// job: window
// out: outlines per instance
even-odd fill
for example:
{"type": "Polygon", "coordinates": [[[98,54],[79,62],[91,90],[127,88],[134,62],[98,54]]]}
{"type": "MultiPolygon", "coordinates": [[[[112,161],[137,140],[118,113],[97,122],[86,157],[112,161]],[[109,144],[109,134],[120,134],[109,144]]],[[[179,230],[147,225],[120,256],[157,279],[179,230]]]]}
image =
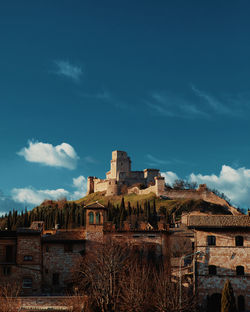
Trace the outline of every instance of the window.
{"type": "Polygon", "coordinates": [[[238,311],[241,312],[245,311],[245,299],[243,295],[239,295],[238,298],[238,311]]]}
{"type": "Polygon", "coordinates": [[[236,275],[244,275],[244,267],[242,266],[237,266],[236,269],[236,275]]]}
{"type": "Polygon", "coordinates": [[[29,255],[25,255],[23,258],[23,261],[32,261],[33,260],[33,256],[29,255]]]}
{"type": "Polygon", "coordinates": [[[216,244],[216,237],[212,235],[208,236],[207,237],[207,242],[209,246],[217,245],[216,244]]]}
{"type": "Polygon", "coordinates": [[[59,273],[53,273],[52,280],[52,284],[55,285],[59,285],[59,273]]]}
{"type": "Polygon", "coordinates": [[[100,224],[100,214],[98,211],[96,214],[96,224],[100,224]]]}
{"type": "Polygon", "coordinates": [[[11,267],[3,267],[3,275],[5,276],[9,276],[11,273],[11,267]]]}
{"type": "Polygon", "coordinates": [[[7,246],[6,247],[6,262],[13,262],[14,260],[13,250],[13,246],[9,245],[7,246]]]}
{"type": "Polygon", "coordinates": [[[217,274],[217,270],[215,265],[209,265],[208,267],[209,275],[216,275],[217,274]]]}
{"type": "Polygon", "coordinates": [[[22,287],[23,288],[32,288],[32,279],[30,278],[23,278],[22,287]]]}
{"type": "Polygon", "coordinates": [[[73,250],[73,245],[70,243],[65,243],[64,246],[64,252],[72,252],[73,250]]]}
{"type": "Polygon", "coordinates": [[[47,244],[45,248],[46,252],[49,252],[49,246],[47,244]]]}
{"type": "Polygon", "coordinates": [[[93,212],[90,212],[89,215],[89,224],[93,224],[94,222],[94,216],[93,212]]]}
{"type": "Polygon", "coordinates": [[[235,239],[235,245],[238,246],[243,246],[244,240],[242,236],[236,236],[235,239]]]}

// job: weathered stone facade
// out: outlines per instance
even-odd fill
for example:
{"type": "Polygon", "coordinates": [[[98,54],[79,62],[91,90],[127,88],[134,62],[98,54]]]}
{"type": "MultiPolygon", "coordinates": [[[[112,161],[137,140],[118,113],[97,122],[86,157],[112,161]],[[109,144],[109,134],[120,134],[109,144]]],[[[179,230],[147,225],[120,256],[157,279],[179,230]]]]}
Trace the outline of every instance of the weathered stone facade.
{"type": "Polygon", "coordinates": [[[50,294],[61,294],[70,290],[72,285],[74,269],[78,262],[93,249],[98,249],[98,245],[106,241],[110,240],[133,246],[140,251],[141,256],[146,259],[152,257],[159,260],[167,254],[168,228],[163,224],[159,223],[158,230],[152,228],[150,224],[141,221],[140,228],[136,230],[131,228],[128,222],[124,222],[124,227],[122,231],[117,231],[112,223],[106,221],[107,209],[102,205],[97,202],[84,207],[86,214],[86,224],[84,228],[69,230],[58,229],[48,230],[43,230],[43,222],[33,222],[30,228],[24,228],[14,232],[0,231],[0,266],[2,267],[1,274],[2,281],[17,283],[21,286],[21,294],[25,295],[50,294]]]}
{"type": "Polygon", "coordinates": [[[225,207],[232,215],[238,215],[242,214],[239,212],[224,199],[219,197],[207,188],[206,184],[201,184],[198,189],[190,189],[176,190],[165,186],[165,178],[161,176],[159,169],[146,169],[143,171],[131,171],[131,161],[126,152],[122,151],[112,151],[111,169],[106,174],[106,179],[101,179],[90,176],[87,181],[87,195],[96,192],[105,192],[105,196],[114,196],[123,193],[127,193],[129,194],[134,193],[140,195],[152,193],[156,194],[156,196],[164,196],[170,199],[187,199],[202,200],[225,207]]]}
{"type": "Polygon", "coordinates": [[[219,300],[225,282],[228,278],[232,285],[238,306],[239,311],[250,311],[250,216],[190,216],[188,223],[188,227],[195,230],[195,252],[199,253],[196,258],[196,288],[199,294],[201,304],[205,307],[210,305],[210,310],[214,312],[220,311],[219,300]]]}
{"type": "Polygon", "coordinates": [[[121,191],[124,186],[129,187],[135,184],[141,184],[146,187],[153,183],[154,185],[154,180],[156,177],[160,177],[159,170],[157,169],[146,169],[143,171],[131,171],[131,161],[126,152],[122,151],[112,151],[111,169],[106,174],[106,179],[101,179],[94,177],[88,177],[87,186],[87,194],[97,192],[101,192],[105,191],[107,196],[118,195],[121,191]]]}

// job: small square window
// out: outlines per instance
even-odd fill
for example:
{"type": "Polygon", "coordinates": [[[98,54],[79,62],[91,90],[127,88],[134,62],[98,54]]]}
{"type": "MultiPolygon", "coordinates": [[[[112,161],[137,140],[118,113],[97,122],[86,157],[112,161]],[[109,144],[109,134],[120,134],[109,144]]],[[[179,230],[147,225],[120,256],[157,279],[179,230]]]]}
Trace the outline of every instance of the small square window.
{"type": "Polygon", "coordinates": [[[3,267],[3,274],[4,276],[8,276],[11,275],[11,267],[3,267]]]}
{"type": "Polygon", "coordinates": [[[59,285],[59,273],[53,273],[52,280],[53,285],[59,285]]]}
{"type": "Polygon", "coordinates": [[[73,245],[69,243],[65,244],[64,245],[64,252],[72,252],[73,250],[73,245]]]}
{"type": "Polygon", "coordinates": [[[207,237],[207,242],[209,246],[215,246],[216,244],[216,237],[212,235],[208,236],[207,237]]]}
{"type": "Polygon", "coordinates": [[[208,269],[209,271],[209,275],[216,275],[217,273],[217,269],[215,265],[209,265],[208,269]]]}
{"type": "Polygon", "coordinates": [[[236,269],[236,275],[244,275],[244,267],[242,266],[237,266],[236,269]]]}
{"type": "Polygon", "coordinates": [[[238,246],[243,246],[244,240],[242,236],[236,236],[235,239],[235,245],[238,246]]]}
{"type": "Polygon", "coordinates": [[[29,255],[25,255],[23,259],[25,261],[32,261],[33,260],[33,256],[29,255]]]}
{"type": "Polygon", "coordinates": [[[24,278],[22,284],[22,288],[32,288],[32,279],[30,278],[24,278]]]}

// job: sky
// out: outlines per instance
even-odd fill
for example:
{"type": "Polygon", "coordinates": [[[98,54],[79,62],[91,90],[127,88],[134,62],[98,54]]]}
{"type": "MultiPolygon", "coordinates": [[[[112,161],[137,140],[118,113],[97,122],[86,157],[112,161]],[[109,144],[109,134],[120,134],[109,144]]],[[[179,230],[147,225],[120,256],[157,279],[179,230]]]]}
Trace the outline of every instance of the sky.
{"type": "Polygon", "coordinates": [[[250,50],[250,2],[246,0],[233,1],[167,0],[118,0],[56,0],[52,1],[46,0],[3,0],[0,4],[0,176],[0,214],[13,209],[33,208],[47,198],[57,199],[63,197],[74,200],[85,195],[87,176],[105,177],[105,172],[109,170],[112,150],[125,150],[131,158],[133,171],[148,168],[159,168],[169,184],[177,178],[204,183],[225,193],[236,207],[246,208],[250,207],[250,50]]]}

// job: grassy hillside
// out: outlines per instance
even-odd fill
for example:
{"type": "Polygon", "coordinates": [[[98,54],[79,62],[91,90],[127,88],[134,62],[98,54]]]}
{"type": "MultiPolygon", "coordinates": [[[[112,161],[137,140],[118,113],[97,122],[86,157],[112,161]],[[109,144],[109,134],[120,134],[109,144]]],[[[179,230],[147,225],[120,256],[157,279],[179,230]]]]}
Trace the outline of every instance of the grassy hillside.
{"type": "Polygon", "coordinates": [[[156,210],[158,211],[164,207],[170,214],[173,212],[177,212],[177,215],[184,211],[193,211],[210,212],[214,214],[229,214],[228,209],[220,205],[212,204],[202,200],[182,199],[178,199],[174,200],[159,198],[153,193],[145,194],[147,195],[128,194],[116,196],[105,196],[103,192],[97,192],[86,196],[74,202],[77,204],[86,205],[97,201],[107,207],[109,201],[113,206],[120,206],[122,198],[123,196],[125,203],[126,208],[129,202],[132,207],[136,207],[137,203],[143,207],[144,203],[149,201],[151,205],[155,200],[156,210]]]}

